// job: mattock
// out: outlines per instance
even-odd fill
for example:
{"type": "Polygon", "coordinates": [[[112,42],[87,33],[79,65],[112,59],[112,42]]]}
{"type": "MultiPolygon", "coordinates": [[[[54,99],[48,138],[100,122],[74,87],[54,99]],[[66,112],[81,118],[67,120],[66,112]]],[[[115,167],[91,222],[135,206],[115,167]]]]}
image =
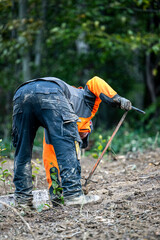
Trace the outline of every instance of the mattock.
{"type": "MultiPolygon", "coordinates": [[[[124,121],[128,112],[127,110],[123,115],[115,129],[112,135],[106,145],[106,146],[98,159],[93,168],[90,172],[88,177],[86,178],[85,183],[84,185],[85,189],[83,188],[84,193],[87,194],[88,194],[88,191],[87,186],[92,176],[99,164],[104,155],[111,143],[113,139],[120,127],[124,121]]],[[[132,106],[132,110],[134,110],[140,113],[145,114],[145,112],[137,108],[132,106]]]]}

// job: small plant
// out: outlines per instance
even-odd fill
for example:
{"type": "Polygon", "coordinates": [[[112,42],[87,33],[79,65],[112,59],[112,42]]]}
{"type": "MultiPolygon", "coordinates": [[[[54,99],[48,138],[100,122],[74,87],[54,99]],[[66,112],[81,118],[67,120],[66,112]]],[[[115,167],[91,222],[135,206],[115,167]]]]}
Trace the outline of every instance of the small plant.
{"type": "Polygon", "coordinates": [[[2,139],[0,139],[0,181],[3,182],[4,190],[5,188],[5,193],[7,193],[6,188],[6,183],[11,186],[11,182],[9,178],[10,177],[13,175],[9,172],[9,170],[4,168],[4,164],[8,161],[6,160],[2,160],[6,157],[3,155],[2,156],[2,152],[6,150],[6,148],[3,148],[2,141],[2,139]]]}
{"type": "Polygon", "coordinates": [[[35,181],[35,187],[37,187],[38,181],[38,176],[40,168],[38,164],[40,164],[40,161],[37,157],[36,161],[35,163],[32,159],[32,176],[33,184],[35,181]]]}
{"type": "Polygon", "coordinates": [[[45,209],[44,208],[46,205],[49,209],[50,207],[50,205],[45,203],[46,204],[41,204],[37,207],[37,211],[39,212],[43,212],[41,211],[45,209]]]}
{"type": "Polygon", "coordinates": [[[105,138],[104,140],[102,136],[103,135],[99,135],[99,139],[97,148],[98,154],[99,155],[100,155],[103,149],[106,142],[105,138]]]}
{"type": "Polygon", "coordinates": [[[106,140],[104,139],[103,138],[101,134],[98,136],[98,138],[95,145],[94,152],[92,155],[92,157],[97,158],[99,157],[101,153],[105,146],[106,140]]]}
{"type": "MultiPolygon", "coordinates": [[[[107,140],[102,138],[104,137],[100,134],[98,137],[98,141],[97,139],[96,144],[97,147],[95,149],[95,153],[92,154],[92,157],[97,158],[100,156],[106,145],[110,138],[110,136],[107,137],[107,140]]],[[[111,155],[113,159],[116,159],[116,155],[112,147],[110,146],[112,145],[110,145],[107,150],[107,153],[108,151],[111,155]]]]}
{"type": "Polygon", "coordinates": [[[52,168],[51,178],[52,180],[53,194],[57,196],[57,198],[62,202],[60,203],[64,204],[64,198],[62,194],[62,190],[63,190],[58,183],[59,181],[58,182],[57,171],[56,173],[54,168],[52,168]]]}

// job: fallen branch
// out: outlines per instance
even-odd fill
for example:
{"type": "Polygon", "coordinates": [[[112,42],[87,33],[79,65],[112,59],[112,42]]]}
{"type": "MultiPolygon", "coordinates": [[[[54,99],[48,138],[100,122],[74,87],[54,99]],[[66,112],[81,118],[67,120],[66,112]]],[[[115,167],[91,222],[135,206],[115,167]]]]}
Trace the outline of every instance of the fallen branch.
{"type": "Polygon", "coordinates": [[[68,235],[60,235],[64,238],[71,238],[76,235],[81,233],[81,231],[79,231],[72,234],[68,235]]]}
{"type": "Polygon", "coordinates": [[[25,220],[16,209],[8,204],[1,201],[0,200],[0,204],[1,204],[10,209],[16,214],[20,217],[24,224],[26,225],[30,232],[34,240],[36,240],[36,239],[32,231],[32,230],[29,225],[25,220]]]}

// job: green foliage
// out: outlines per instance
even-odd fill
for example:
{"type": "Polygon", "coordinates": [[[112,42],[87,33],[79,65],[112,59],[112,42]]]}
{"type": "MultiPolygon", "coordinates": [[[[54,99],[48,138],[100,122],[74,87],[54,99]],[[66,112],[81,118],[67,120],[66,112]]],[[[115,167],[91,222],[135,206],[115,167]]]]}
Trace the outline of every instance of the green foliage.
{"type": "Polygon", "coordinates": [[[38,164],[40,164],[40,161],[37,157],[36,162],[32,161],[31,163],[33,164],[31,164],[32,168],[32,180],[37,182],[37,176],[38,178],[40,168],[38,164]]]}
{"type": "Polygon", "coordinates": [[[52,180],[53,194],[57,196],[57,198],[62,202],[60,203],[64,204],[64,198],[62,194],[62,190],[64,190],[59,186],[58,182],[57,173],[53,170],[55,169],[52,169],[51,178],[52,180]]]}
{"type": "MultiPolygon", "coordinates": [[[[148,124],[144,125],[144,119],[142,118],[143,119],[139,122],[131,125],[130,124],[126,119],[124,123],[121,127],[114,138],[110,147],[110,151],[112,149],[114,153],[119,153],[124,154],[130,151],[132,152],[139,151],[145,151],[145,149],[155,149],[156,147],[160,147],[160,126],[154,122],[153,121],[151,117],[151,119],[148,123],[148,124]],[[153,126],[157,126],[158,127],[153,129],[153,126]]],[[[97,158],[98,156],[97,152],[101,153],[106,145],[106,143],[107,143],[114,130],[114,129],[106,131],[103,130],[105,129],[99,128],[96,132],[92,134],[90,138],[94,144],[94,145],[91,150],[92,154],[93,157],[97,158]],[[103,140],[104,142],[102,144],[102,138],[103,140]],[[106,139],[107,141],[104,141],[106,139]]],[[[160,120],[159,118],[158,121],[160,120]]]]}
{"type": "MultiPolygon", "coordinates": [[[[0,1],[0,68],[1,72],[0,81],[0,135],[6,139],[10,135],[12,106],[12,97],[17,86],[24,81],[33,78],[45,76],[56,76],[75,86],[84,85],[86,81],[95,75],[102,77],[121,95],[132,100],[135,105],[144,106],[148,107],[152,103],[146,79],[146,67],[150,70],[151,75],[156,97],[159,95],[160,57],[159,59],[160,47],[160,25],[157,24],[160,20],[159,6],[158,1],[140,0],[129,1],[125,0],[110,1],[106,0],[84,1],[47,1],[33,0],[27,1],[27,6],[25,6],[25,1],[8,1],[0,1]],[[145,58],[147,54],[151,56],[151,62],[150,66],[146,66],[145,58]]],[[[111,117],[116,114],[111,115],[104,114],[96,125],[98,127],[109,120],[111,128],[111,117]]],[[[38,137],[38,146],[34,151],[41,152],[42,147],[38,148],[41,141],[38,137]]],[[[99,111],[101,115],[102,111],[101,108],[99,111]]]]}
{"type": "Polygon", "coordinates": [[[3,148],[2,139],[0,139],[0,182],[3,182],[4,190],[5,188],[5,194],[6,192],[6,184],[10,185],[11,187],[11,183],[10,178],[12,175],[7,168],[4,168],[4,164],[7,163],[7,160],[2,160],[6,157],[3,155],[2,156],[2,151],[3,153],[6,149],[7,148],[3,148]]]}
{"type": "Polygon", "coordinates": [[[92,155],[94,158],[98,158],[102,152],[106,144],[106,139],[103,139],[102,135],[97,132],[97,133],[94,134],[94,140],[95,142],[94,147],[92,151],[93,151],[92,155]]]}
{"type": "Polygon", "coordinates": [[[44,208],[46,205],[49,209],[50,207],[50,205],[48,204],[40,204],[37,208],[38,213],[39,212],[43,212],[41,211],[45,209],[44,208]]]}
{"type": "MultiPolygon", "coordinates": [[[[92,153],[92,157],[97,159],[102,153],[108,142],[111,137],[112,136],[107,136],[105,140],[104,131],[101,130],[103,129],[99,129],[94,133],[93,134],[93,139],[94,145],[91,151],[92,153]],[[101,133],[100,135],[100,131],[102,131],[101,133]],[[102,137],[102,133],[103,131],[103,135],[102,137]]],[[[106,152],[108,155],[108,153],[110,154],[111,153],[114,157],[116,156],[115,152],[112,147],[112,143],[111,143],[108,148],[106,152]]]]}
{"type": "Polygon", "coordinates": [[[41,158],[42,156],[43,139],[44,133],[44,129],[41,127],[40,127],[37,132],[36,135],[35,139],[34,140],[33,153],[35,156],[36,157],[41,158]]]}
{"type": "Polygon", "coordinates": [[[3,146],[2,139],[0,139],[0,140],[0,160],[2,160],[5,156],[4,157],[3,152],[7,149],[3,146]]]}
{"type": "Polygon", "coordinates": [[[142,120],[142,122],[145,126],[146,124],[146,130],[151,131],[149,132],[153,131],[158,132],[160,129],[159,125],[160,119],[160,96],[159,98],[147,108],[146,113],[143,117],[142,120]],[[153,127],[154,125],[154,129],[153,127]]]}

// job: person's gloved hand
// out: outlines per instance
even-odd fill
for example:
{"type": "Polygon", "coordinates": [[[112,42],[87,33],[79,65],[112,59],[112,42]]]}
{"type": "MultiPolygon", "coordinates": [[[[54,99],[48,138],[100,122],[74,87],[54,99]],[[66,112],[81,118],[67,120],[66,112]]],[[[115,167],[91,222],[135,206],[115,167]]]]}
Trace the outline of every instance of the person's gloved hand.
{"type": "Polygon", "coordinates": [[[88,132],[79,132],[79,134],[82,140],[88,136],[88,132]]]}
{"type": "Polygon", "coordinates": [[[117,96],[116,94],[113,98],[113,101],[119,105],[121,109],[127,110],[127,111],[132,109],[132,104],[128,99],[121,97],[117,94],[117,96]]]}

